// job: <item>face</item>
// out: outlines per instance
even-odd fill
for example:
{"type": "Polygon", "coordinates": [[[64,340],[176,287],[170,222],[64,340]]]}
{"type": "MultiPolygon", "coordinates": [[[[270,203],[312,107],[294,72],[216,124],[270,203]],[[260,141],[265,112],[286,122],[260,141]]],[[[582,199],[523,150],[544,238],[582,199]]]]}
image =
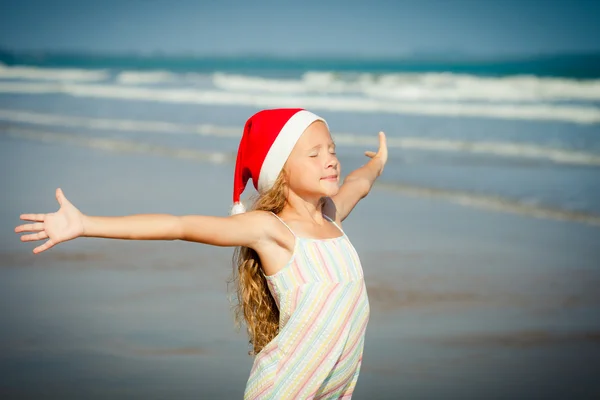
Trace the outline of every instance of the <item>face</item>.
{"type": "Polygon", "coordinates": [[[316,121],[306,129],[297,142],[287,161],[284,169],[286,173],[287,183],[290,189],[300,196],[313,197],[327,197],[335,195],[339,190],[340,165],[336,155],[335,146],[327,127],[322,121],[316,121]]]}

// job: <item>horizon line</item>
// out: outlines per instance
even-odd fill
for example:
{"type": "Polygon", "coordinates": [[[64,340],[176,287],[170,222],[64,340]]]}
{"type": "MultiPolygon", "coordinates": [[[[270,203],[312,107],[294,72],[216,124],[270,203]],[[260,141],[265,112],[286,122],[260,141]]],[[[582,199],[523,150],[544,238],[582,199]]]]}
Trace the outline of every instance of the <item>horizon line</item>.
{"type": "Polygon", "coordinates": [[[33,56],[37,55],[52,56],[118,57],[163,58],[169,59],[184,58],[191,59],[214,58],[253,59],[296,60],[300,59],[337,60],[365,60],[398,61],[419,58],[435,61],[436,58],[445,61],[454,58],[467,59],[471,61],[482,61],[519,60],[537,58],[600,56],[600,50],[563,50],[539,52],[519,52],[495,54],[489,54],[460,50],[416,50],[400,52],[396,54],[361,54],[321,52],[309,52],[283,53],[252,51],[234,52],[165,51],[161,50],[146,51],[136,50],[119,50],[115,51],[80,49],[30,49],[24,48],[18,49],[0,44],[0,54],[20,56],[33,56]]]}

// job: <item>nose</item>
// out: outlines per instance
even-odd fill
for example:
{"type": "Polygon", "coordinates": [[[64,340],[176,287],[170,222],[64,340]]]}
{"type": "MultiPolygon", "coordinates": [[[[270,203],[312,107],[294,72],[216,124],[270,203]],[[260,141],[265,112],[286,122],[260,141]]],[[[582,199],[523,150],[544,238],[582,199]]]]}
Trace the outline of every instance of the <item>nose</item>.
{"type": "Polygon", "coordinates": [[[327,161],[326,168],[337,168],[339,162],[336,156],[337,155],[331,154],[330,158],[327,161]]]}

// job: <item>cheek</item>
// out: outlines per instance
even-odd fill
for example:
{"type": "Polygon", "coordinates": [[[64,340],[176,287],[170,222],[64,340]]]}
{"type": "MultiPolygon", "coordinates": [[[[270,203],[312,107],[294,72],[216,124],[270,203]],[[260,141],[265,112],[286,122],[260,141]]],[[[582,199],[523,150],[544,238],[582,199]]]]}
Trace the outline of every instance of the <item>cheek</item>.
{"type": "Polygon", "coordinates": [[[301,172],[299,175],[301,180],[312,180],[316,177],[321,175],[321,168],[318,162],[312,159],[304,163],[301,167],[301,172]]]}
{"type": "Polygon", "coordinates": [[[289,161],[287,171],[286,173],[289,184],[293,187],[300,185],[309,177],[310,177],[314,168],[314,163],[310,160],[306,160],[290,162],[289,161]]]}
{"type": "Polygon", "coordinates": [[[308,157],[303,160],[288,160],[288,171],[287,175],[290,185],[295,186],[309,184],[322,176],[324,168],[323,166],[324,162],[322,158],[317,157],[313,158],[308,157]]]}

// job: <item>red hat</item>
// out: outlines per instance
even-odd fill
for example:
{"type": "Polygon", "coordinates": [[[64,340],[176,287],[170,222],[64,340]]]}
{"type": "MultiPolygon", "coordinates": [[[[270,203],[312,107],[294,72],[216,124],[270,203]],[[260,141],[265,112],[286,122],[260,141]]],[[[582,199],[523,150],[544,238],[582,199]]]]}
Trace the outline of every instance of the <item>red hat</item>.
{"type": "Polygon", "coordinates": [[[234,177],[233,200],[234,204],[230,214],[244,213],[245,209],[240,200],[241,195],[245,188],[250,177],[254,186],[261,194],[271,188],[275,182],[296,143],[306,128],[314,122],[319,120],[325,122],[324,119],[304,109],[274,109],[260,111],[247,120],[238,150],[234,177]]]}

